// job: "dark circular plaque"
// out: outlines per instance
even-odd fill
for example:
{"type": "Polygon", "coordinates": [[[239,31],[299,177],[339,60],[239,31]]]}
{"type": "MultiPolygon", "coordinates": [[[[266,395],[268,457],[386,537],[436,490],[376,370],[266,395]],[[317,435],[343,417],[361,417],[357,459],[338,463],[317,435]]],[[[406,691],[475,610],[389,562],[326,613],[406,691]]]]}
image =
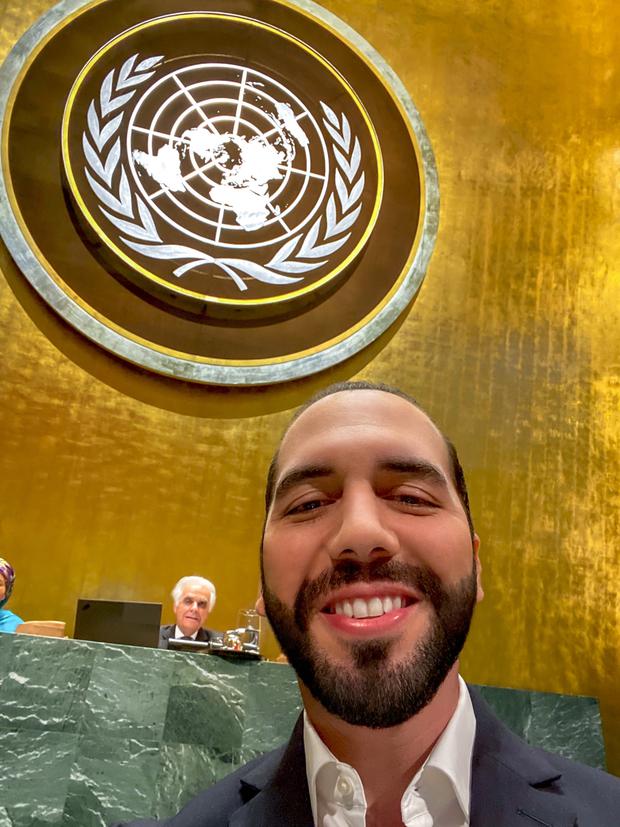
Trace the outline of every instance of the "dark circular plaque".
{"type": "Polygon", "coordinates": [[[104,3],[68,3],[54,8],[22,39],[2,69],[5,90],[1,200],[5,240],[27,278],[54,309],[91,339],[125,359],[161,373],[194,381],[224,384],[262,384],[307,375],[347,358],[376,338],[407,307],[421,283],[435,238],[438,201],[434,160],[418,115],[402,87],[372,49],[345,25],[316,5],[234,0],[198,10],[179,0],[108,0],[104,3]]]}

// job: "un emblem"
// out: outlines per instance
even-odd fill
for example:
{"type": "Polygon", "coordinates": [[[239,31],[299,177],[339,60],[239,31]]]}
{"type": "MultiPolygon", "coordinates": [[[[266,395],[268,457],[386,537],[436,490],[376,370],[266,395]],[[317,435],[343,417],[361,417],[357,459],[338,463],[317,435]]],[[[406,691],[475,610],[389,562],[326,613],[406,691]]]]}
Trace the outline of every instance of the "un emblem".
{"type": "Polygon", "coordinates": [[[408,306],[421,284],[435,237],[438,200],[433,155],[417,112],[399,82],[365,42],[320,7],[266,2],[250,17],[241,1],[202,11],[186,11],[170,0],[156,17],[142,19],[141,5],[133,0],[108,0],[104,3],[81,3],[64,20],[50,12],[10,56],[2,71],[10,89],[4,100],[6,153],[0,194],[10,227],[3,235],[27,278],[55,310],[90,338],[125,359],[172,377],[223,384],[260,384],[307,375],[349,357],[373,340],[408,306]],[[46,177],[47,207],[55,218],[53,232],[34,195],[36,175],[46,177]],[[45,109],[36,149],[27,126],[34,109],[45,109]],[[59,174],[50,184],[48,161],[59,174]]]}
{"type": "Polygon", "coordinates": [[[361,102],[344,78],[307,45],[256,20],[221,14],[196,13],[153,19],[121,34],[88,62],[72,90],[63,120],[63,163],[77,205],[92,228],[148,290],[163,285],[185,299],[244,307],[289,301],[332,280],[355,259],[370,234],[380,206],[383,179],[381,154],[376,134],[361,102]],[[291,50],[321,74],[323,96],[338,103],[338,112],[326,101],[294,93],[291,84],[248,65],[223,61],[197,62],[195,56],[132,54],[108,70],[112,56],[139,46],[146,30],[156,26],[166,30],[171,43],[184,43],[173,31],[185,28],[190,21],[215,43],[239,38],[238,29],[261,34],[274,48],[291,50]],[[86,108],[82,129],[75,123],[86,108]]]}

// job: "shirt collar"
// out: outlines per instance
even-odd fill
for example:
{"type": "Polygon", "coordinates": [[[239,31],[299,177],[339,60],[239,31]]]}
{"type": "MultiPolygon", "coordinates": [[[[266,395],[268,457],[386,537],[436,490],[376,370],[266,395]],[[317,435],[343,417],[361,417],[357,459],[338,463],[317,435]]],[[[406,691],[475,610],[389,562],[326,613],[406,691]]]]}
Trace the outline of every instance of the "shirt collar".
{"type": "Polygon", "coordinates": [[[175,639],[181,639],[185,637],[189,637],[193,640],[196,640],[198,633],[199,629],[196,630],[196,632],[189,636],[185,636],[181,629],[175,625],[175,631],[174,635],[175,639]]]}
{"type": "Polygon", "coordinates": [[[420,779],[425,770],[432,767],[444,773],[450,781],[458,802],[465,817],[469,818],[470,804],[471,765],[476,727],[476,721],[468,689],[463,679],[459,675],[459,699],[454,713],[435,745],[423,767],[414,780],[420,779]]]}
{"type": "Polygon", "coordinates": [[[336,768],[342,767],[349,768],[349,765],[340,762],[323,742],[310,721],[306,711],[304,709],[304,744],[306,768],[306,773],[313,817],[313,823],[317,824],[319,796],[324,796],[326,791],[319,789],[317,782],[320,772],[326,767],[332,766],[336,768]]]}
{"type": "MultiPolygon", "coordinates": [[[[423,784],[424,774],[427,769],[433,768],[443,773],[449,781],[467,824],[469,820],[470,804],[471,764],[476,728],[476,721],[468,689],[463,679],[459,675],[459,697],[455,711],[423,766],[412,780],[403,797],[404,802],[410,789],[423,784]]],[[[346,764],[338,761],[321,739],[304,710],[304,744],[307,778],[314,823],[317,824],[318,796],[323,793],[317,790],[317,777],[323,768],[330,765],[355,771],[346,764]]]]}

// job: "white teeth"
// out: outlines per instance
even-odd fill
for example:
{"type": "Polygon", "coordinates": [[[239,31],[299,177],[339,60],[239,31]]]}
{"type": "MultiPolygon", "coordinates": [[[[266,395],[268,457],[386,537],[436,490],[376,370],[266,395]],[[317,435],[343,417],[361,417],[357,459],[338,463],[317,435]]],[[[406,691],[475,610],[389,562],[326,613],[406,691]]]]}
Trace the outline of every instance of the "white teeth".
{"type": "Polygon", "coordinates": [[[335,603],[333,607],[335,614],[358,618],[377,617],[400,608],[405,604],[405,599],[396,596],[394,597],[373,597],[368,600],[357,598],[352,601],[348,600],[335,603]]]}

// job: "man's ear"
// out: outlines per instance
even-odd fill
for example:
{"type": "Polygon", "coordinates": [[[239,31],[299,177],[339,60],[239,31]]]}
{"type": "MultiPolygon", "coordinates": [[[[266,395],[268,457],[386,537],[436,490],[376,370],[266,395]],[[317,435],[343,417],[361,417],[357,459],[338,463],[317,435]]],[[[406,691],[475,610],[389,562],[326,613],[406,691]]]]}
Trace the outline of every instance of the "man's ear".
{"type": "Polygon", "coordinates": [[[262,590],[256,602],[255,607],[256,612],[261,616],[265,617],[266,615],[264,600],[262,590]]]}
{"type": "Polygon", "coordinates": [[[481,574],[482,568],[479,556],[480,539],[478,535],[474,533],[473,541],[474,559],[474,563],[476,567],[477,595],[476,599],[479,603],[484,597],[484,593],[482,585],[481,574]]]}

